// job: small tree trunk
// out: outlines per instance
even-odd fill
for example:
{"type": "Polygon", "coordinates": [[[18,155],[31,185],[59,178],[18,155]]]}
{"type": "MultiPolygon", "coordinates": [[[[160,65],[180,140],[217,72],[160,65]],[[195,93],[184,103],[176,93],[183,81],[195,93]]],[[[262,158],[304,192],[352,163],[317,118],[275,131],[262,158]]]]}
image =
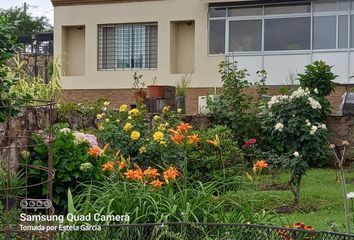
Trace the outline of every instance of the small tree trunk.
{"type": "Polygon", "coordinates": [[[289,186],[294,196],[293,203],[294,206],[298,206],[300,202],[301,190],[301,185],[302,175],[293,175],[290,180],[289,182],[289,186]]]}

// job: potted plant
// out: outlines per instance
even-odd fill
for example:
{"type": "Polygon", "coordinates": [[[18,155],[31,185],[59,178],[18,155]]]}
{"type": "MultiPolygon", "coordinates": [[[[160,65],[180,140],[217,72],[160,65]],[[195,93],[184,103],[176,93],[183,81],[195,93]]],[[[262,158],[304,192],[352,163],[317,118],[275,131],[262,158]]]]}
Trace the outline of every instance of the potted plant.
{"type": "Polygon", "coordinates": [[[158,78],[154,77],[152,83],[152,85],[147,86],[148,93],[148,97],[151,98],[155,98],[162,99],[164,96],[164,86],[160,85],[157,85],[157,79],[158,78]]]}
{"type": "Polygon", "coordinates": [[[143,82],[141,82],[143,75],[138,75],[138,74],[136,71],[133,75],[134,82],[133,83],[133,97],[135,101],[139,103],[143,102],[146,98],[147,94],[145,88],[145,83],[143,82]]]}
{"type": "Polygon", "coordinates": [[[189,85],[191,81],[191,74],[189,75],[187,74],[182,76],[181,82],[177,83],[176,88],[176,104],[178,109],[182,109],[182,113],[183,113],[187,112],[184,110],[186,109],[185,104],[185,99],[187,88],[189,85]]]}

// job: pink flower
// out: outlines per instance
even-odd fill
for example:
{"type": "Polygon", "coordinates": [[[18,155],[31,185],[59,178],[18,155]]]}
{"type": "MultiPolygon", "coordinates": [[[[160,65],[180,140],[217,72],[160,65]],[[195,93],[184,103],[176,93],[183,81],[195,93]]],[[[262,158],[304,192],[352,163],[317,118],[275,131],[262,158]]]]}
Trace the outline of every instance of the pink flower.
{"type": "Polygon", "coordinates": [[[92,134],[86,134],[85,138],[83,139],[88,142],[90,147],[97,147],[98,145],[97,139],[96,136],[95,136],[92,134]]]}

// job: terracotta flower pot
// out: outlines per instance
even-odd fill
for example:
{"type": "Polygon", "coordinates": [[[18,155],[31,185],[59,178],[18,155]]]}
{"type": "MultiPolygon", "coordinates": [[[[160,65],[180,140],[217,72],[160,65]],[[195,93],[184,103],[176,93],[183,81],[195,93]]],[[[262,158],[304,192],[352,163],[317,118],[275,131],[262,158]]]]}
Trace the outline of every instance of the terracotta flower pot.
{"type": "Polygon", "coordinates": [[[147,86],[148,94],[148,98],[155,98],[162,99],[164,96],[164,86],[158,85],[149,85],[151,86],[147,86]]]}

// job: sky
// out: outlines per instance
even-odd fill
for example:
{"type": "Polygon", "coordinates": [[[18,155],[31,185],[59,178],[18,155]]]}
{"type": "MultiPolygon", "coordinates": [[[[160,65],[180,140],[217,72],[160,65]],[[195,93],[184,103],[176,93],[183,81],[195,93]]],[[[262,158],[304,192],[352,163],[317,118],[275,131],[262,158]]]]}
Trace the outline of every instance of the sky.
{"type": "Polygon", "coordinates": [[[17,6],[21,6],[25,1],[29,6],[29,7],[28,11],[34,16],[43,16],[43,15],[47,17],[52,25],[53,25],[53,17],[54,19],[53,12],[53,7],[51,1],[52,0],[0,0],[0,9],[6,9],[17,6]]]}

